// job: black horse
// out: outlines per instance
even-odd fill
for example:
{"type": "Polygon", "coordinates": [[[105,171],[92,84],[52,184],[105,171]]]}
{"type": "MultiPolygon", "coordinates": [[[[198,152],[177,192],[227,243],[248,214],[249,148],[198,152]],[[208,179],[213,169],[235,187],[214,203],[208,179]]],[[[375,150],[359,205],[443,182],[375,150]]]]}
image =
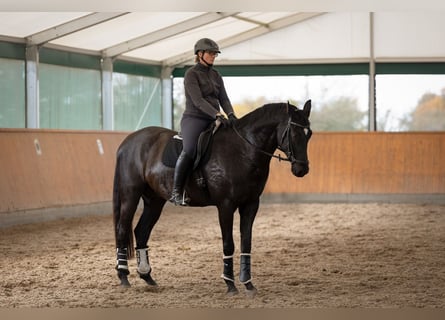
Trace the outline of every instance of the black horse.
{"type": "MultiPolygon", "coordinates": [[[[193,206],[207,206],[212,205],[217,206],[223,244],[223,278],[227,284],[229,296],[238,292],[234,283],[233,260],[234,249],[233,232],[234,213],[238,208],[240,216],[241,247],[240,254],[240,282],[245,285],[248,295],[255,296],[256,290],[252,283],[250,262],[252,227],[259,205],[259,201],[268,177],[271,158],[276,156],[272,154],[277,148],[286,154],[287,158],[278,157],[291,162],[291,172],[298,177],[302,177],[309,172],[309,164],[307,154],[307,145],[312,133],[309,124],[311,101],[307,100],[302,110],[288,103],[267,104],[251,112],[238,120],[233,128],[219,128],[214,135],[210,154],[207,160],[190,175],[185,188],[193,206]],[[196,178],[198,171],[200,178],[204,178],[205,188],[196,178]]],[[[117,254],[117,272],[122,286],[130,286],[127,277],[129,273],[127,260],[134,256],[132,228],[132,221],[140,199],[143,198],[143,211],[134,231],[136,240],[137,272],[149,285],[157,285],[151,276],[148,252],[148,241],[151,233],[172,190],[174,169],[163,164],[162,157],[164,149],[176,132],[168,129],[157,127],[147,127],[131,134],[123,141],[118,150],[114,181],[113,200],[114,224],[117,254]]]]}

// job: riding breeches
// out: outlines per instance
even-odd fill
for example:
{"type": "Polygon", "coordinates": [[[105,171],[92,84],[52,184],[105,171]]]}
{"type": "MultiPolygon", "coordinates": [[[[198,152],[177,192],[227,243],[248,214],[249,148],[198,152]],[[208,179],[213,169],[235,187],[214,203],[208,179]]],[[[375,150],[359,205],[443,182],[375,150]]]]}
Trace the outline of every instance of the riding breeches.
{"type": "Polygon", "coordinates": [[[205,130],[206,130],[213,121],[213,120],[209,119],[205,119],[184,115],[181,121],[181,133],[183,140],[183,149],[189,157],[194,158],[195,156],[199,135],[205,130]]]}

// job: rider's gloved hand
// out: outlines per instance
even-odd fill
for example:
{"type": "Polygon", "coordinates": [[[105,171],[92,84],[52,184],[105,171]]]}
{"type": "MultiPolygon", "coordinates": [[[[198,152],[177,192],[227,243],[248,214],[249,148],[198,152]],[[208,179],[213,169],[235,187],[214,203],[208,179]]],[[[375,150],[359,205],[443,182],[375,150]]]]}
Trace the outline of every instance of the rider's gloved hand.
{"type": "Polygon", "coordinates": [[[231,113],[229,113],[228,117],[229,123],[230,121],[230,126],[233,127],[238,119],[233,112],[231,113]]]}
{"type": "Polygon", "coordinates": [[[222,126],[226,128],[231,126],[231,125],[228,119],[223,116],[223,115],[219,113],[216,115],[216,119],[220,121],[222,126]]]}

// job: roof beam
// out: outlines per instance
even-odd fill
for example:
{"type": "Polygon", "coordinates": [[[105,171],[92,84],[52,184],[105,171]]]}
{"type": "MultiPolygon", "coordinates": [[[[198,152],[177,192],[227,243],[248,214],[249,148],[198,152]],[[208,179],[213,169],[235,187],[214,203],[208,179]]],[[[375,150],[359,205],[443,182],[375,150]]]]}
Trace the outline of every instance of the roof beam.
{"type": "Polygon", "coordinates": [[[235,36],[224,39],[220,42],[220,47],[228,47],[251,39],[265,34],[274,31],[284,28],[289,26],[324,14],[319,12],[315,13],[299,13],[288,16],[274,21],[270,23],[265,26],[260,26],[251,30],[241,33],[235,36]]]}
{"type": "MultiPolygon", "coordinates": [[[[251,39],[265,34],[270,32],[275,31],[300,22],[316,17],[325,13],[316,12],[318,13],[297,13],[271,22],[266,25],[261,25],[245,32],[226,38],[217,42],[221,48],[231,46],[251,39]]],[[[192,60],[193,55],[193,51],[188,51],[183,53],[167,59],[161,62],[163,65],[170,66],[175,66],[186,63],[192,60]]]]}
{"type": "Polygon", "coordinates": [[[99,23],[107,21],[126,14],[128,14],[124,12],[114,13],[106,12],[97,12],[99,13],[94,13],[78,18],[45,30],[26,37],[26,42],[30,45],[40,45],[50,41],[67,35],[95,25],[99,23]]]}
{"type": "Polygon", "coordinates": [[[233,18],[235,18],[239,20],[254,24],[258,25],[259,26],[266,26],[266,28],[268,24],[266,23],[261,22],[256,20],[244,17],[238,15],[233,18]]]}
{"type": "Polygon", "coordinates": [[[236,12],[209,12],[199,16],[183,21],[173,25],[147,34],[122,43],[113,46],[105,49],[102,52],[103,57],[115,57],[124,53],[146,46],[170,37],[202,26],[225,18],[236,14],[236,12]]]}

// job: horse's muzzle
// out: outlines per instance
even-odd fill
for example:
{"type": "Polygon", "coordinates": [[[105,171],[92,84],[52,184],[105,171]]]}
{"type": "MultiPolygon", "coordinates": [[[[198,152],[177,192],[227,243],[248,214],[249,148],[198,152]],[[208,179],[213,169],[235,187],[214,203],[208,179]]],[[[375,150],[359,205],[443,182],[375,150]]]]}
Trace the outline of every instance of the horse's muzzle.
{"type": "Polygon", "coordinates": [[[302,177],[306,175],[309,171],[309,166],[308,162],[292,162],[291,168],[293,175],[295,175],[297,177],[302,177]]]}

